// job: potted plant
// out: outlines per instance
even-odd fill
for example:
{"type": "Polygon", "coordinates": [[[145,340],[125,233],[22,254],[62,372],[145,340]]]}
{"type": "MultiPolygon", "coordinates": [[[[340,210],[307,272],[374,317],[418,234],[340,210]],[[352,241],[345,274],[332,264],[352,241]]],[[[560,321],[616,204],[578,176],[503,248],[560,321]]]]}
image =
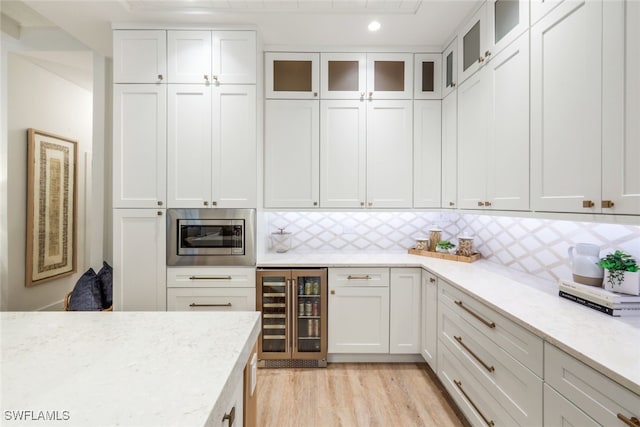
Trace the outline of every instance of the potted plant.
{"type": "Polygon", "coordinates": [[[455,245],[448,240],[442,240],[437,243],[436,247],[436,251],[438,252],[445,253],[455,254],[456,250],[455,245]]]}
{"type": "Polygon", "coordinates": [[[637,262],[631,255],[617,249],[615,252],[608,254],[599,260],[597,264],[605,270],[604,284],[604,288],[611,291],[635,295],[640,295],[640,273],[638,273],[639,268],[637,262]]]}

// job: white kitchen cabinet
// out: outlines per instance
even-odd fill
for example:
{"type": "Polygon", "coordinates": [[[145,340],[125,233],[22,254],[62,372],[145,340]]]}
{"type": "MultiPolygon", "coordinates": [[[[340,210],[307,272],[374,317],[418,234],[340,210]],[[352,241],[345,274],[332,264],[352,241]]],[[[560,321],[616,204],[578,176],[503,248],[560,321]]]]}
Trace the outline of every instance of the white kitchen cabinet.
{"type": "Polygon", "coordinates": [[[394,354],[420,354],[421,334],[421,268],[390,268],[390,300],[389,317],[390,321],[389,330],[389,353],[394,354]]]}
{"type": "Polygon", "coordinates": [[[169,267],[167,270],[167,286],[171,288],[252,288],[255,290],[256,285],[255,268],[251,267],[169,267]]]}
{"type": "Polygon", "coordinates": [[[601,197],[602,85],[602,2],[597,0],[587,1],[565,0],[531,28],[531,209],[535,211],[550,211],[596,213],[601,209],[597,202],[601,197]]]}
{"type": "Polygon", "coordinates": [[[264,178],[265,208],[311,208],[319,206],[319,100],[265,100],[265,165],[264,178]]]}
{"type": "Polygon", "coordinates": [[[413,125],[412,100],[384,100],[382,101],[371,101],[367,105],[367,207],[382,208],[411,208],[413,193],[412,189],[413,143],[412,133],[413,125]]]}
{"type": "Polygon", "coordinates": [[[455,208],[457,201],[457,128],[457,90],[445,97],[442,101],[442,113],[441,170],[441,184],[442,188],[441,199],[441,207],[446,208],[455,208]]]}
{"type": "Polygon", "coordinates": [[[319,54],[299,52],[295,53],[275,52],[265,52],[265,97],[268,99],[318,99],[319,95],[319,54]]]}
{"type": "Polygon", "coordinates": [[[437,365],[437,346],[438,338],[437,323],[438,315],[437,317],[438,280],[436,276],[426,270],[422,270],[422,276],[421,280],[422,284],[421,295],[421,319],[420,323],[421,329],[421,344],[420,351],[422,356],[434,372],[438,372],[437,365]]]}
{"type": "Polygon", "coordinates": [[[162,30],[114,30],[113,35],[113,83],[166,83],[167,71],[166,31],[162,30]]]}
{"type": "Polygon", "coordinates": [[[231,84],[256,84],[256,31],[214,31],[170,30],[167,35],[168,65],[168,83],[231,84]]]}
{"type": "Polygon", "coordinates": [[[226,395],[220,396],[224,403],[220,404],[220,412],[217,412],[211,415],[211,426],[228,427],[240,427],[244,426],[244,377],[241,375],[239,380],[235,383],[230,385],[233,386],[226,395]]]}
{"type": "Polygon", "coordinates": [[[255,288],[167,288],[167,311],[173,311],[255,311],[256,305],[255,288]]]}
{"type": "Polygon", "coordinates": [[[441,206],[441,182],[442,170],[441,165],[442,135],[441,128],[442,124],[441,101],[437,100],[414,100],[413,136],[414,140],[413,153],[414,162],[413,167],[413,185],[414,189],[413,202],[413,208],[437,208],[441,206]]]}
{"type": "Polygon", "coordinates": [[[321,60],[321,68],[320,72],[321,82],[321,99],[347,99],[364,100],[367,88],[366,84],[367,80],[367,62],[365,53],[322,53],[320,58],[321,60]]]}
{"type": "Polygon", "coordinates": [[[456,89],[458,81],[457,80],[457,65],[458,61],[457,50],[457,38],[455,38],[444,51],[442,55],[442,97],[445,98],[456,89]]]}
{"type": "Polygon", "coordinates": [[[458,90],[459,103],[458,116],[458,206],[462,208],[487,208],[505,210],[527,210],[529,206],[529,35],[524,34],[492,59],[483,69],[464,82],[458,90]]]}
{"type": "MultiPolygon", "coordinates": [[[[412,148],[410,143],[412,118],[410,101],[371,101],[367,104],[358,100],[321,100],[320,187],[320,207],[349,207],[353,208],[370,207],[410,207],[412,200],[412,148]]],[[[434,134],[430,132],[425,139],[434,134]]]]}
{"type": "Polygon", "coordinates": [[[257,179],[256,170],[256,103],[255,85],[224,85],[216,86],[194,85],[173,85],[169,86],[168,126],[168,207],[193,208],[210,207],[233,208],[251,208],[256,206],[257,179]]]}
{"type": "Polygon", "coordinates": [[[321,109],[320,126],[320,206],[330,208],[359,208],[365,206],[366,190],[366,104],[358,100],[322,100],[320,104],[321,109]]]}
{"type": "Polygon", "coordinates": [[[372,53],[367,55],[367,97],[370,100],[393,99],[412,99],[413,91],[413,55],[409,53],[372,53]]]}
{"type": "Polygon", "coordinates": [[[414,54],[414,99],[441,99],[442,69],[442,54],[414,54]]]}
{"type": "Polygon", "coordinates": [[[166,130],[165,123],[167,104],[166,85],[149,85],[141,84],[121,85],[114,85],[113,114],[113,208],[153,208],[164,207],[166,200],[166,130]]]}
{"type": "Polygon", "coordinates": [[[630,420],[640,418],[640,396],[634,393],[549,343],[545,343],[544,351],[545,367],[545,382],[595,421],[599,425],[634,425],[630,420]]]}
{"type": "Polygon", "coordinates": [[[166,228],[165,209],[113,209],[113,305],[115,310],[124,311],[166,311],[166,228]]]}
{"type": "Polygon", "coordinates": [[[529,0],[487,0],[463,26],[457,36],[459,57],[458,66],[458,78],[461,83],[485,65],[529,28],[529,0]]]}
{"type": "Polygon", "coordinates": [[[501,424],[498,420],[502,420],[504,425],[542,425],[543,413],[542,379],[543,365],[543,341],[537,336],[506,318],[444,281],[438,283],[438,374],[448,390],[469,419],[484,418],[487,423],[493,419],[497,426],[501,424]]]}
{"type": "Polygon", "coordinates": [[[540,19],[546,15],[557,6],[565,0],[532,0],[530,7],[531,16],[530,21],[531,26],[537,23],[540,19]]]}
{"type": "Polygon", "coordinates": [[[543,398],[544,402],[544,426],[549,427],[575,426],[586,427],[598,427],[600,425],[556,391],[548,385],[544,384],[543,398]]]}
{"type": "Polygon", "coordinates": [[[328,353],[389,353],[389,268],[330,268],[328,275],[329,290],[328,313],[328,353]]]}
{"type": "Polygon", "coordinates": [[[640,157],[640,83],[640,2],[628,0],[603,2],[603,82],[602,199],[601,205],[603,213],[624,214],[640,215],[640,169],[637,164],[640,157]]]}

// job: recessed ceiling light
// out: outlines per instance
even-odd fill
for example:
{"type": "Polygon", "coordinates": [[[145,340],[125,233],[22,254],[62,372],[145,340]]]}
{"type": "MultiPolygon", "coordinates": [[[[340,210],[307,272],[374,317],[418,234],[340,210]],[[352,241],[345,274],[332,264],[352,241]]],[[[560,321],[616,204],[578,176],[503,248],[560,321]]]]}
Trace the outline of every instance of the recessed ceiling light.
{"type": "Polygon", "coordinates": [[[379,30],[381,28],[381,24],[380,23],[376,21],[372,21],[368,26],[369,31],[370,31],[374,32],[379,30]]]}

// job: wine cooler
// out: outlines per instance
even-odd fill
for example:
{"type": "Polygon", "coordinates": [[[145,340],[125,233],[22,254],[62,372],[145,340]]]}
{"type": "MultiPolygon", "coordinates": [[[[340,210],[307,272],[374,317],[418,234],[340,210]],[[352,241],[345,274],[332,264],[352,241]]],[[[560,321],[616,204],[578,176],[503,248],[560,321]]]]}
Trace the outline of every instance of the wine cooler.
{"type": "Polygon", "coordinates": [[[299,269],[291,270],[257,269],[256,302],[257,310],[262,312],[262,327],[259,342],[258,367],[326,367],[327,347],[327,269],[299,269]]]}

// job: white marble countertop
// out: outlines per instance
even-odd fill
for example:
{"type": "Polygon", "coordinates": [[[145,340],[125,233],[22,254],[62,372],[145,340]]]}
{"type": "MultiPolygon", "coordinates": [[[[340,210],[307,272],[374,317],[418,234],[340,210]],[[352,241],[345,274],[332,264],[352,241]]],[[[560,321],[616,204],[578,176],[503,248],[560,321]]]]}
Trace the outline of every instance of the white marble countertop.
{"type": "Polygon", "coordinates": [[[470,264],[401,253],[334,253],[297,254],[286,253],[282,254],[268,254],[258,258],[258,267],[417,267],[424,268],[478,299],[505,316],[570,354],[636,393],[640,395],[640,317],[612,317],[559,297],[556,283],[534,277],[505,268],[497,264],[482,260],[470,264]]]}
{"type": "Polygon", "coordinates": [[[219,413],[243,374],[243,370],[259,332],[259,313],[255,312],[28,312],[0,312],[1,343],[1,407],[2,425],[124,426],[219,426],[221,420],[210,419],[211,415],[219,413]],[[48,412],[59,421],[32,421],[48,412]],[[20,414],[29,418],[21,422],[14,420],[20,414]]]}

